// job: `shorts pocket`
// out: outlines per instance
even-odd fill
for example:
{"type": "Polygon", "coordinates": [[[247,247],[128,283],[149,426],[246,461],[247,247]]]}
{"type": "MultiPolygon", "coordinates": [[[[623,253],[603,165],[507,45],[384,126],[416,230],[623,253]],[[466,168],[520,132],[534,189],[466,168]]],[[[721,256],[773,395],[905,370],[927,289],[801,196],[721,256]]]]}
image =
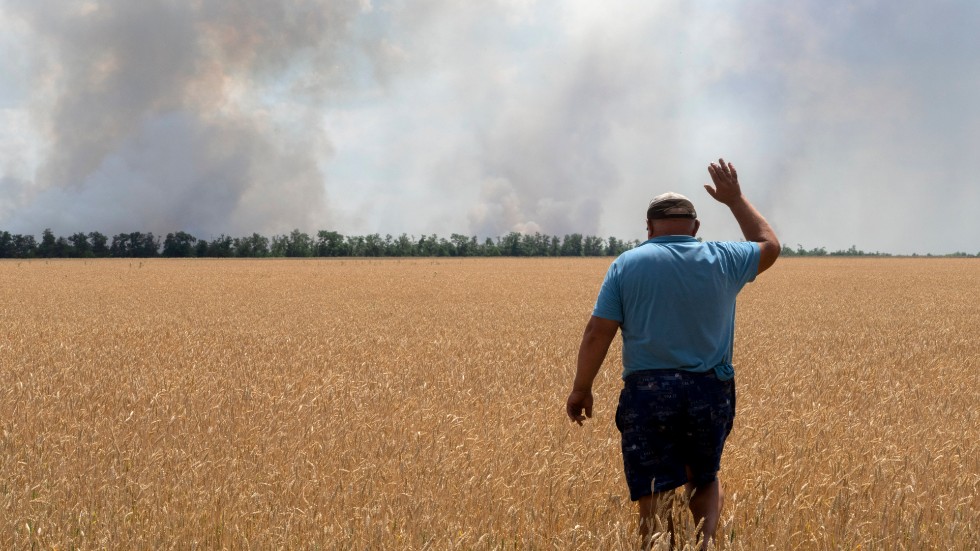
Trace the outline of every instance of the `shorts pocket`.
{"type": "Polygon", "coordinates": [[[614,421],[617,428],[622,434],[623,431],[623,422],[622,417],[624,406],[624,402],[627,398],[627,391],[624,387],[622,390],[621,388],[618,404],[616,409],[614,421]]]}

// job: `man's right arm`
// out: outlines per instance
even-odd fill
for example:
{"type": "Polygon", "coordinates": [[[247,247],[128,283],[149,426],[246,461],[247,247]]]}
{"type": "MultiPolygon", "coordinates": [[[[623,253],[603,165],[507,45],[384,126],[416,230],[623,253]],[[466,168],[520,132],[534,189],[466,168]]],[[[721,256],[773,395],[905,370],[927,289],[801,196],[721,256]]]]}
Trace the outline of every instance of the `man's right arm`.
{"type": "Polygon", "coordinates": [[[746,240],[756,242],[760,248],[760,255],[758,273],[761,273],[773,265],[780,253],[781,246],[773,230],[766,220],[753,206],[741,192],[737,177],[737,172],[732,164],[720,159],[718,164],[712,163],[708,169],[714,183],[714,189],[709,185],[704,186],[708,193],[715,199],[729,207],[739,226],[746,240]]]}

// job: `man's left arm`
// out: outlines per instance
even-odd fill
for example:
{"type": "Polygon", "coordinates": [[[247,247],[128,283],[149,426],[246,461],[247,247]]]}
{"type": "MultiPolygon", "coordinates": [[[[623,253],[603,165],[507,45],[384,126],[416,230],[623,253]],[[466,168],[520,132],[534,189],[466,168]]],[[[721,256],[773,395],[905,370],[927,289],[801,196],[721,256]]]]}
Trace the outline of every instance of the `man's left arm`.
{"type": "Polygon", "coordinates": [[[566,411],[569,418],[581,426],[584,419],[592,417],[593,401],[592,388],[594,380],[604,360],[610,345],[620,327],[620,323],[613,320],[592,316],[587,324],[579,350],[576,373],[573,384],[573,388],[567,400],[566,411]]]}

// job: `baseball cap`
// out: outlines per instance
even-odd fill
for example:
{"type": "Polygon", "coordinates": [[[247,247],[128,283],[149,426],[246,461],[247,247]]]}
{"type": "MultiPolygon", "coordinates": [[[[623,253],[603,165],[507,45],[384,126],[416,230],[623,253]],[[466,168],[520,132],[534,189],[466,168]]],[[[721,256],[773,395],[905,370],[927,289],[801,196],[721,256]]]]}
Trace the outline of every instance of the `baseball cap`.
{"type": "Polygon", "coordinates": [[[655,197],[650,201],[647,212],[647,219],[654,219],[683,218],[693,219],[697,219],[697,214],[692,202],[686,197],[680,194],[672,192],[668,192],[655,197]]]}

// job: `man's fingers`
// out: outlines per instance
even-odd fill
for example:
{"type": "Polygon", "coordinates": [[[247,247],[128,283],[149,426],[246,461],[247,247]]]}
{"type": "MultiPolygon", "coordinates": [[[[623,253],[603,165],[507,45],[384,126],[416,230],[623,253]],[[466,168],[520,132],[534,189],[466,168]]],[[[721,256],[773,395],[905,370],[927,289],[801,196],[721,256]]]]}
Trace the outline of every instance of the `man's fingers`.
{"type": "Polygon", "coordinates": [[[729,167],[730,165],[731,164],[725,162],[723,158],[719,158],[719,159],[718,163],[722,173],[726,175],[728,175],[730,171],[729,167]]]}
{"type": "Polygon", "coordinates": [[[721,177],[718,167],[713,163],[708,166],[708,171],[714,183],[717,185],[721,177]]]}
{"type": "Polygon", "coordinates": [[[569,419],[581,425],[584,420],[592,417],[592,400],[591,393],[584,393],[581,391],[573,391],[569,396],[566,402],[566,412],[569,419]]]}
{"type": "Polygon", "coordinates": [[[731,178],[723,172],[721,168],[713,164],[709,168],[709,173],[711,176],[716,192],[723,192],[729,185],[731,181],[731,178]]]}
{"type": "Polygon", "coordinates": [[[723,158],[719,158],[717,166],[713,162],[712,165],[716,168],[716,173],[721,177],[727,180],[735,178],[735,174],[733,164],[725,162],[723,158]]]}
{"type": "Polygon", "coordinates": [[[714,188],[709,185],[705,184],[704,187],[705,189],[712,198],[716,198],[716,193],[714,189],[714,188]]]}
{"type": "Polygon", "coordinates": [[[581,405],[575,404],[568,404],[566,407],[567,414],[571,421],[575,422],[581,426],[583,425],[583,421],[592,417],[592,406],[584,407],[585,415],[582,414],[583,408],[581,405]]]}
{"type": "MultiPolygon", "coordinates": [[[[719,159],[720,166],[713,163],[709,166],[709,172],[718,191],[722,191],[726,190],[730,187],[736,185],[737,177],[734,167],[731,163],[725,163],[723,159],[719,159]]],[[[713,193],[711,197],[716,197],[713,193]]]]}

